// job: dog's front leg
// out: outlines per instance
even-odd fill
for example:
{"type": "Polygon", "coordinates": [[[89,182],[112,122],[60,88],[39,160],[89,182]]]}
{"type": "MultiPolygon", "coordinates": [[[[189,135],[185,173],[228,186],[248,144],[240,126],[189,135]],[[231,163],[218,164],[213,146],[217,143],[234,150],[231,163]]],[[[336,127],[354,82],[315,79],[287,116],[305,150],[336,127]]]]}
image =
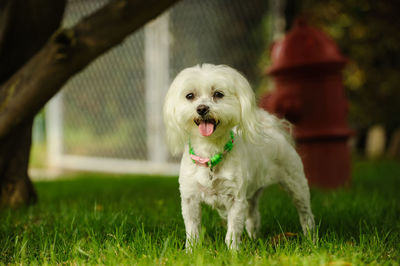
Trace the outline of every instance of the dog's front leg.
{"type": "Polygon", "coordinates": [[[248,203],[247,205],[247,200],[238,199],[234,199],[232,204],[228,212],[227,223],[227,232],[225,242],[229,249],[237,250],[239,248],[240,240],[244,225],[245,218],[247,213],[248,203]]]}
{"type": "Polygon", "coordinates": [[[186,246],[185,246],[188,251],[191,251],[192,247],[195,245],[199,238],[199,233],[201,221],[201,208],[200,201],[194,197],[186,198],[182,197],[182,213],[185,225],[186,233],[186,246]]]}

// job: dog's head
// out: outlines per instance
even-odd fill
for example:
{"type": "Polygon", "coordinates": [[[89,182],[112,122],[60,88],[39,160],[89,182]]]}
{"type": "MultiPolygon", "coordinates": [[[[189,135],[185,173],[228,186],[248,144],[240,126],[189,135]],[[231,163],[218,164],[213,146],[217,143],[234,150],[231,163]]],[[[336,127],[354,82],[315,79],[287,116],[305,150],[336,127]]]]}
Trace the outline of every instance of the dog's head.
{"type": "Polygon", "coordinates": [[[258,124],[256,120],[256,114],[255,96],[247,80],[237,71],[230,67],[223,65],[219,65],[204,64],[202,65],[185,69],[179,73],[172,83],[166,96],[164,107],[164,121],[166,126],[167,140],[173,154],[181,153],[183,148],[189,137],[202,137],[211,139],[226,135],[232,128],[236,127],[238,133],[251,141],[258,132],[258,124]]]}

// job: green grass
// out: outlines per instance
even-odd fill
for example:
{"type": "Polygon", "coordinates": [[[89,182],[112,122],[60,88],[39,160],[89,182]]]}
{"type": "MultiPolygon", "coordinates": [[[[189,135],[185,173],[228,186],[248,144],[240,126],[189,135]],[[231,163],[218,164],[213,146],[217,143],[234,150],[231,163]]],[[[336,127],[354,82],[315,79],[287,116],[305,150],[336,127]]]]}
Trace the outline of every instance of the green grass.
{"type": "Polygon", "coordinates": [[[203,227],[202,242],[191,255],[184,251],[184,227],[180,212],[180,205],[177,178],[117,176],[86,174],[69,179],[35,182],[40,201],[35,206],[14,210],[0,210],[0,264],[121,264],[212,265],[286,265],[301,264],[324,265],[375,264],[398,265],[400,260],[400,162],[369,162],[361,161],[354,164],[353,187],[330,192],[312,189],[312,206],[319,228],[319,237],[315,245],[300,235],[281,242],[273,242],[273,237],[283,232],[301,232],[296,212],[288,197],[277,185],[266,190],[261,202],[262,222],[261,238],[257,241],[250,241],[245,234],[240,252],[229,252],[224,245],[225,226],[216,213],[207,207],[203,208],[203,227]]]}

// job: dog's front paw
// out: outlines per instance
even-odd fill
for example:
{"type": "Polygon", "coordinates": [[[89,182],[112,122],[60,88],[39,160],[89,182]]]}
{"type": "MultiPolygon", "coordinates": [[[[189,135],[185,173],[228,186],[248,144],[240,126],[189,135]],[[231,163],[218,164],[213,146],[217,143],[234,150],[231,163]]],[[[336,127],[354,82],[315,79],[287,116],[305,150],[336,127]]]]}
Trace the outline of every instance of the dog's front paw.
{"type": "Polygon", "coordinates": [[[193,245],[188,244],[188,243],[186,240],[185,249],[186,253],[192,253],[193,251],[193,245]]]}
{"type": "Polygon", "coordinates": [[[260,220],[259,216],[257,217],[249,217],[246,219],[245,226],[247,232],[249,237],[254,240],[257,238],[260,228],[260,220]]]}
{"type": "Polygon", "coordinates": [[[240,238],[239,234],[233,232],[228,230],[225,240],[226,246],[227,244],[228,249],[233,250],[238,250],[240,245],[240,238]]]}
{"type": "Polygon", "coordinates": [[[186,253],[192,253],[194,248],[195,248],[195,247],[199,242],[198,237],[187,237],[186,240],[185,247],[186,253]]]}

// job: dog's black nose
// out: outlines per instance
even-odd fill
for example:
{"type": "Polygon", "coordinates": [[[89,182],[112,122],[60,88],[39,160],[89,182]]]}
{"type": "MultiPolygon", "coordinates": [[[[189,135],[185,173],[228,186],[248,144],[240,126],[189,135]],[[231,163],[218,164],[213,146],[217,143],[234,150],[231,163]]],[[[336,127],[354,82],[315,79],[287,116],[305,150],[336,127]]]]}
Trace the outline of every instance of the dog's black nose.
{"type": "Polygon", "coordinates": [[[198,106],[197,109],[197,113],[202,116],[206,115],[209,111],[209,106],[202,104],[198,106]]]}

